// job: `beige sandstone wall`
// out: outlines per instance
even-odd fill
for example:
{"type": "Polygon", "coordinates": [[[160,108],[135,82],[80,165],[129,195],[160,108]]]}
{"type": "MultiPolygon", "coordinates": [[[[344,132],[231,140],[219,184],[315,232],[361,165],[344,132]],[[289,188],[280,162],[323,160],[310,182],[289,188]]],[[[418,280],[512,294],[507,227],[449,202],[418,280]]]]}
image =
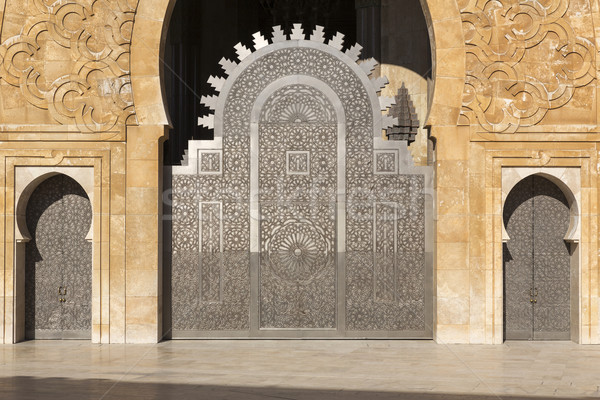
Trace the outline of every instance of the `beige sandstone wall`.
{"type": "Polygon", "coordinates": [[[151,95],[160,91],[157,61],[147,54],[157,52],[166,7],[143,6],[153,15],[162,12],[157,29],[147,26],[147,11],[137,13],[137,0],[80,1],[57,3],[44,0],[0,0],[1,21],[0,50],[0,135],[1,181],[0,208],[3,243],[0,254],[4,267],[0,272],[0,308],[1,342],[10,343],[20,339],[15,333],[23,317],[13,311],[16,297],[14,273],[15,255],[14,200],[15,168],[37,166],[57,167],[88,166],[94,168],[93,296],[92,337],[94,342],[156,342],[160,337],[160,263],[159,254],[161,209],[160,140],[165,134],[163,104],[151,95]],[[154,62],[151,82],[158,87],[149,86],[143,64],[154,62]],[[133,88],[136,84],[142,113],[135,115],[133,88]],[[134,20],[140,24],[139,33],[133,41],[134,20]],[[136,65],[136,81],[132,82],[131,65],[136,65]],[[157,112],[154,103],[160,103],[161,111],[157,112]],[[140,117],[144,126],[136,126],[140,117]],[[132,51],[137,45],[142,51],[132,51]]]}
{"type": "MultiPolygon", "coordinates": [[[[501,343],[503,339],[502,290],[502,171],[512,167],[557,168],[564,167],[579,169],[581,174],[580,300],[579,333],[574,339],[583,343],[598,343],[598,295],[597,216],[598,194],[597,135],[598,131],[597,78],[597,38],[595,33],[599,4],[585,0],[554,0],[519,6],[518,1],[463,1],[458,2],[466,55],[465,85],[460,89],[463,94],[458,127],[433,127],[438,143],[437,184],[438,190],[437,251],[438,341],[443,342],[480,343],[501,343]]],[[[437,63],[455,63],[450,57],[436,59],[437,63]]]]}

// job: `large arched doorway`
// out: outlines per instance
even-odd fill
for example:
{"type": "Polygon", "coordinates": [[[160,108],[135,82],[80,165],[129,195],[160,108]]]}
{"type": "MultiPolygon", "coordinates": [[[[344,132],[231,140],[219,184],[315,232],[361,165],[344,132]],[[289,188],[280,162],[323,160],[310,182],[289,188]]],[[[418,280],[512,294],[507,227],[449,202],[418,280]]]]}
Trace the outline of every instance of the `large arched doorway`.
{"type": "MultiPolygon", "coordinates": [[[[137,117],[145,132],[154,132],[160,137],[164,137],[163,126],[169,125],[166,104],[168,90],[163,85],[159,91],[156,83],[160,82],[161,73],[166,53],[165,38],[169,20],[176,0],[161,0],[157,2],[148,0],[140,0],[133,30],[131,58],[132,70],[131,77],[137,117]],[[156,27],[163,22],[163,30],[157,29],[146,30],[148,26],[156,27]],[[155,91],[149,93],[146,88],[155,84],[155,91]],[[153,79],[153,83],[149,82],[148,78],[153,79]],[[148,52],[149,48],[155,51],[148,52]]],[[[432,42],[436,36],[447,38],[443,40],[437,40],[432,48],[435,52],[434,59],[442,59],[452,50],[454,63],[432,63],[437,87],[445,88],[453,86],[465,78],[464,61],[462,26],[458,7],[455,2],[440,4],[427,0],[421,2],[432,42]],[[434,35],[439,31],[443,31],[444,35],[434,35]]],[[[434,88],[431,92],[430,109],[427,118],[428,124],[443,126],[454,126],[459,118],[457,113],[447,111],[460,109],[462,102],[462,90],[438,90],[434,88]]],[[[171,265],[165,260],[164,291],[165,304],[163,317],[165,332],[171,332],[171,305],[168,299],[171,297],[171,265]]],[[[172,234],[170,224],[165,224],[165,237],[168,242],[172,234]]],[[[169,260],[171,256],[171,249],[165,246],[164,259],[169,260]]],[[[168,217],[171,206],[165,206],[164,212],[168,217]]],[[[165,175],[169,181],[169,172],[167,168],[165,175]]],[[[434,136],[440,132],[431,131],[434,136]]],[[[155,144],[151,138],[149,144],[155,144]]],[[[430,260],[434,257],[429,253],[430,260]]],[[[182,140],[187,141],[187,137],[182,140]]]]}
{"type": "Polygon", "coordinates": [[[571,259],[570,244],[564,240],[570,225],[570,207],[566,197],[559,187],[545,177],[534,175],[524,179],[515,186],[509,194],[504,207],[503,218],[507,233],[510,238],[504,246],[503,256],[504,268],[504,304],[505,340],[569,340],[571,336],[571,259]]]}
{"type": "Polygon", "coordinates": [[[274,42],[260,47],[229,71],[219,94],[215,113],[201,119],[214,130],[215,141],[191,141],[185,165],[171,168],[173,181],[172,270],[172,324],[173,338],[238,337],[272,338],[379,337],[432,338],[432,265],[427,254],[431,249],[427,234],[432,228],[432,207],[425,194],[432,189],[432,168],[409,166],[406,143],[381,139],[382,128],[391,126],[381,115],[382,102],[369,76],[377,64],[371,59],[366,69],[337,42],[327,42],[318,32],[305,35],[298,24],[288,39],[278,26],[273,28],[274,42]]]}
{"type": "Polygon", "coordinates": [[[92,222],[92,209],[90,201],[84,189],[72,178],[61,174],[49,178],[40,184],[33,192],[27,205],[26,214],[27,227],[32,237],[30,242],[26,244],[25,269],[25,333],[27,339],[91,339],[92,264],[92,243],[87,241],[86,237],[92,222]]]}

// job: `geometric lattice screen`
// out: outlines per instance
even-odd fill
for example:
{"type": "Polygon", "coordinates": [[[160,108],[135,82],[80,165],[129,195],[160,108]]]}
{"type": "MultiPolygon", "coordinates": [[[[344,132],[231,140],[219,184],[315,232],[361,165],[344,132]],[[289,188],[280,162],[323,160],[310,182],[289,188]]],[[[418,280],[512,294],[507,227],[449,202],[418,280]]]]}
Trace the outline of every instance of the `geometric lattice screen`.
{"type": "Polygon", "coordinates": [[[173,337],[432,337],[431,207],[432,169],[413,166],[405,142],[382,141],[382,130],[394,125],[394,119],[382,114],[394,101],[376,95],[388,83],[385,78],[369,78],[377,63],[371,59],[358,64],[360,45],[343,52],[343,35],[338,34],[327,41],[320,26],[307,37],[297,25],[288,36],[276,26],[271,43],[257,32],[253,52],[241,45],[236,46],[239,61],[221,60],[226,76],[209,79],[218,94],[202,98],[214,113],[199,120],[216,132],[214,141],[191,141],[182,167],[172,167],[171,307],[173,337]]]}

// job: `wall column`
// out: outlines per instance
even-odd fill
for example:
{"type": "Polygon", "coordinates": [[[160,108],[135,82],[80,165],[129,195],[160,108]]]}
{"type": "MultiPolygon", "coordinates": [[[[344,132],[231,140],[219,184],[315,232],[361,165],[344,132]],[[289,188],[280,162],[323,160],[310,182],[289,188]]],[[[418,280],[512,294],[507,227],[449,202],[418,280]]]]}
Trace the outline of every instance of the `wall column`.
{"type": "Polygon", "coordinates": [[[165,126],[139,126],[128,128],[127,156],[126,203],[126,343],[151,343],[159,341],[162,335],[162,167],[162,139],[165,135],[165,126]]]}
{"type": "Polygon", "coordinates": [[[432,130],[437,139],[436,186],[437,203],[436,236],[437,263],[436,272],[436,295],[437,317],[435,338],[438,343],[469,343],[470,307],[469,227],[469,190],[468,141],[469,127],[444,127],[432,130]]]}

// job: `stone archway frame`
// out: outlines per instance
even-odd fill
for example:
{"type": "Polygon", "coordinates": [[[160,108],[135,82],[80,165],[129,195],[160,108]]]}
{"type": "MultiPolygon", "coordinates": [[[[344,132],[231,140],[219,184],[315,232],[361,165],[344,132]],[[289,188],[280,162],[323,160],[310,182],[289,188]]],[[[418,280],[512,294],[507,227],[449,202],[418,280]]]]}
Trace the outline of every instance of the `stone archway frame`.
{"type": "MultiPolygon", "coordinates": [[[[581,305],[580,304],[582,281],[580,261],[581,257],[581,246],[578,245],[581,239],[581,214],[580,210],[581,198],[581,169],[576,167],[503,167],[502,172],[502,202],[503,208],[508,197],[515,186],[524,179],[533,176],[541,176],[552,182],[562,191],[566,198],[570,209],[570,223],[564,240],[571,245],[570,249],[572,253],[570,258],[571,270],[570,299],[571,309],[571,340],[578,343],[580,342],[581,305]]],[[[502,227],[502,242],[506,243],[509,239],[503,220],[502,227]]]]}
{"type": "MultiPolygon", "coordinates": [[[[76,181],[85,191],[89,199],[92,206],[92,215],[94,212],[94,174],[93,167],[15,167],[15,240],[18,242],[28,242],[32,238],[27,226],[25,218],[27,205],[32,194],[39,185],[49,178],[61,174],[69,177],[76,181]]],[[[86,240],[93,241],[94,220],[86,236],[86,240]]]]}
{"type": "Polygon", "coordinates": [[[592,166],[597,164],[597,155],[593,146],[587,146],[585,150],[546,149],[541,151],[532,144],[521,150],[487,149],[485,156],[485,223],[487,227],[479,240],[485,239],[485,247],[489,249],[485,259],[484,281],[476,294],[486,304],[474,316],[485,321],[485,344],[502,344],[504,339],[503,332],[504,325],[503,318],[503,235],[504,223],[502,213],[503,203],[511,189],[521,178],[534,174],[539,174],[556,183],[561,180],[560,188],[564,191],[568,188],[567,195],[568,201],[576,200],[578,221],[577,228],[569,231],[569,236],[577,247],[572,260],[576,262],[578,268],[572,269],[577,275],[571,279],[578,286],[570,292],[578,295],[572,298],[572,316],[577,319],[572,325],[571,337],[576,343],[587,344],[596,343],[599,339],[595,328],[597,317],[592,305],[598,301],[598,283],[592,278],[598,264],[597,258],[589,256],[596,252],[598,234],[594,228],[597,223],[597,216],[591,212],[594,199],[597,189],[597,180],[592,166]],[[573,192],[570,200],[568,191],[573,192]]]}
{"type": "Polygon", "coordinates": [[[104,177],[111,175],[110,150],[35,150],[35,155],[24,151],[22,155],[9,154],[5,151],[0,155],[5,157],[5,173],[6,197],[5,212],[12,222],[7,227],[5,234],[5,266],[10,269],[5,272],[5,288],[4,343],[16,343],[23,340],[25,335],[24,284],[25,246],[29,238],[29,232],[23,229],[25,222],[24,215],[29,197],[38,185],[48,178],[60,174],[70,176],[82,186],[90,200],[92,211],[92,227],[87,237],[92,243],[92,343],[109,342],[109,326],[110,292],[108,283],[110,270],[109,264],[110,222],[109,218],[111,186],[110,181],[104,177]]]}
{"type": "MultiPolygon", "coordinates": [[[[504,205],[507,198],[511,191],[519,182],[528,177],[534,175],[539,175],[549,180],[559,187],[567,199],[570,209],[570,225],[564,239],[568,242],[579,243],[581,236],[581,217],[580,213],[581,195],[581,174],[579,168],[550,168],[512,167],[502,168],[502,204],[504,205]]],[[[503,226],[503,234],[502,238],[503,242],[510,240],[506,231],[505,226],[503,226]]]]}
{"type": "MultiPolygon", "coordinates": [[[[95,260],[94,253],[99,250],[94,247],[94,225],[101,224],[97,219],[99,204],[94,201],[95,184],[94,179],[94,166],[16,166],[14,171],[15,177],[14,195],[15,235],[14,267],[15,266],[14,281],[16,296],[14,308],[15,317],[14,326],[14,342],[25,340],[25,263],[26,243],[32,239],[26,223],[26,212],[29,199],[37,187],[49,178],[59,175],[65,175],[76,181],[83,189],[87,195],[92,209],[92,219],[89,230],[86,236],[86,240],[92,243],[92,266],[95,260]]],[[[92,311],[91,320],[100,319],[100,304],[94,303],[94,296],[91,292],[92,304],[92,311]]],[[[92,290],[101,283],[94,281],[93,265],[90,274],[92,278],[92,290]]]]}
{"type": "Polygon", "coordinates": [[[171,15],[176,0],[139,0],[134,20],[131,44],[130,62],[132,90],[138,126],[169,126],[170,122],[168,117],[167,104],[163,79],[164,63],[163,59],[165,42],[171,15]]]}
{"type": "MultiPolygon", "coordinates": [[[[458,123],[463,99],[463,95],[466,73],[466,62],[465,43],[463,33],[463,26],[459,8],[459,0],[420,0],[428,28],[432,53],[432,72],[434,83],[433,91],[429,103],[429,113],[425,121],[425,126],[436,128],[445,126],[456,127],[458,123]]],[[[431,134],[435,136],[439,133],[435,128],[431,134]]]]}
{"type": "MultiPolygon", "coordinates": [[[[171,13],[176,0],[139,0],[133,27],[131,50],[131,80],[135,107],[138,123],[142,126],[169,126],[169,121],[162,78],[164,46],[171,13]]],[[[420,0],[428,27],[432,50],[433,62],[434,87],[426,126],[456,126],[458,122],[465,78],[465,57],[462,24],[458,5],[456,1],[420,0]]]]}
{"type": "MultiPolygon", "coordinates": [[[[169,122],[162,79],[164,46],[171,13],[176,0],[139,0],[133,27],[130,58],[132,90],[138,126],[127,128],[127,170],[156,168],[155,176],[127,176],[126,191],[128,199],[144,191],[154,190],[158,192],[162,190],[159,171],[161,155],[160,145],[167,135],[169,122]]],[[[428,27],[433,57],[434,88],[426,125],[431,127],[432,137],[442,136],[447,133],[454,137],[460,113],[465,77],[465,57],[463,32],[458,3],[454,0],[420,0],[428,27]]],[[[131,342],[154,342],[161,336],[160,327],[152,327],[155,321],[137,321],[132,314],[131,321],[136,320],[131,326],[133,330],[128,327],[126,341],[131,342]]],[[[136,254],[147,254],[143,261],[148,270],[146,276],[153,273],[154,269],[161,270],[159,257],[142,250],[142,246],[127,237],[127,261],[136,254]]],[[[156,215],[154,225],[144,227],[146,232],[160,240],[161,203],[135,211],[147,218],[156,215]]],[[[160,288],[156,287],[151,297],[147,297],[147,290],[137,296],[135,301],[148,298],[147,314],[156,314],[159,325],[162,317],[160,310],[160,288]]],[[[137,216],[127,208],[128,227],[137,228],[137,216]]]]}

